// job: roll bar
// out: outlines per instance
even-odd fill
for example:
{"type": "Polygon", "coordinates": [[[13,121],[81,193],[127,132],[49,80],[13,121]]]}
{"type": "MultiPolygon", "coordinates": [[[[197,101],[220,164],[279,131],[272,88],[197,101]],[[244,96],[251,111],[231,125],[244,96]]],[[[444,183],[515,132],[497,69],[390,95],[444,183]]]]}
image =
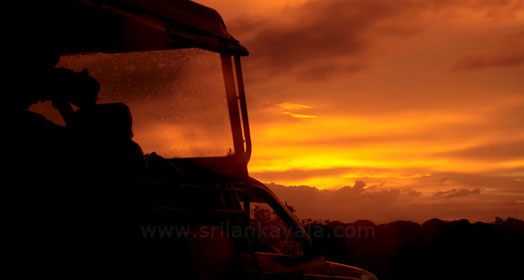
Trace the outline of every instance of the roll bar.
{"type": "Polygon", "coordinates": [[[227,54],[221,54],[221,58],[228,105],[230,121],[233,137],[233,142],[236,156],[242,157],[246,166],[250,159],[252,150],[252,146],[247,109],[247,105],[244,86],[241,64],[239,56],[234,56],[234,72],[233,70],[232,57],[227,54]]]}

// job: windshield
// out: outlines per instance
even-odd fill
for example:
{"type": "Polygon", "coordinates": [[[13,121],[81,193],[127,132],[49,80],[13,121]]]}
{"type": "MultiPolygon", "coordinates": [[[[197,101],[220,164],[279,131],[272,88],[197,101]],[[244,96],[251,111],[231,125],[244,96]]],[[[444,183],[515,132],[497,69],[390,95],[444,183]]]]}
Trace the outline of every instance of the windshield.
{"type": "MultiPolygon", "coordinates": [[[[100,83],[99,103],[123,102],[130,107],[133,121],[133,140],[138,143],[146,154],[154,152],[166,158],[213,157],[230,155],[233,151],[233,143],[220,58],[219,54],[197,49],[180,49],[175,50],[110,54],[102,53],[62,56],[57,66],[77,71],[87,69],[88,73],[100,83]]],[[[46,111],[44,104],[33,106],[33,111],[46,111]]],[[[54,118],[52,112],[48,112],[49,118],[54,118]]]]}

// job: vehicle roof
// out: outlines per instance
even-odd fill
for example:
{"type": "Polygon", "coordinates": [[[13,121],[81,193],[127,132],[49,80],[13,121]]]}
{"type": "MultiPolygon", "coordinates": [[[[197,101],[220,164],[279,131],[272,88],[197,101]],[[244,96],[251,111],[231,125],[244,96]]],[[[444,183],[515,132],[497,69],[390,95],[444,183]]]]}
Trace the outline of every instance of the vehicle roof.
{"type": "Polygon", "coordinates": [[[248,55],[248,51],[234,37],[229,34],[221,17],[215,10],[197,3],[186,0],[70,0],[66,1],[60,1],[60,5],[54,8],[57,34],[61,41],[62,53],[69,54],[91,52],[122,52],[171,49],[190,47],[196,47],[220,53],[228,53],[234,55],[248,55]]]}

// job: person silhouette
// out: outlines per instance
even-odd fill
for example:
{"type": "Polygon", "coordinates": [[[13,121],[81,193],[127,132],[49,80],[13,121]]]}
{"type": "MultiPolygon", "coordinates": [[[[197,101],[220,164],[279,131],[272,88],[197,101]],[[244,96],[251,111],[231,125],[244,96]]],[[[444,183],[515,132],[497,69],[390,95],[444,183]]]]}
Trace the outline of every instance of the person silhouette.
{"type": "Polygon", "coordinates": [[[53,90],[47,95],[41,98],[41,101],[51,101],[54,107],[59,111],[68,127],[79,126],[82,124],[74,124],[75,115],[71,104],[85,110],[93,107],[98,99],[98,95],[100,88],[100,83],[88,74],[87,68],[79,72],[64,68],[55,68],[52,73],[51,78],[53,90]]]}
{"type": "Polygon", "coordinates": [[[53,72],[53,91],[49,95],[42,98],[44,101],[48,100],[52,102],[54,107],[60,112],[65,122],[75,135],[81,150],[87,151],[87,155],[94,156],[92,165],[100,167],[97,173],[113,178],[111,172],[123,175],[124,173],[135,174],[147,165],[142,151],[138,144],[131,140],[133,135],[132,130],[132,117],[128,106],[123,103],[96,104],[100,88],[100,83],[88,73],[87,68],[79,72],[63,68],[55,68],[53,72]],[[74,111],[71,105],[78,106],[78,110],[74,111]]]}
{"type": "Polygon", "coordinates": [[[40,53],[27,59],[23,69],[19,66],[11,71],[12,79],[8,81],[16,86],[12,88],[14,92],[13,102],[8,104],[7,135],[8,147],[7,155],[9,168],[6,173],[10,178],[9,193],[5,195],[10,199],[6,205],[9,210],[8,215],[7,226],[13,230],[8,237],[9,242],[16,250],[7,253],[11,259],[16,259],[26,266],[40,271],[44,275],[50,272],[57,262],[68,267],[66,255],[71,255],[71,245],[74,241],[72,221],[73,206],[76,195],[71,187],[74,182],[76,165],[74,154],[71,150],[71,134],[69,128],[55,124],[42,115],[29,110],[30,106],[53,94],[54,87],[53,70],[60,57],[55,52],[49,51],[40,53]]]}
{"type": "Polygon", "coordinates": [[[18,153],[14,162],[15,171],[24,174],[31,174],[31,176],[20,176],[20,183],[26,185],[34,185],[48,182],[56,183],[64,177],[57,175],[56,171],[65,168],[64,161],[68,156],[67,147],[69,132],[67,128],[56,124],[46,118],[42,115],[28,110],[31,105],[43,100],[53,92],[53,82],[52,75],[54,66],[58,61],[58,56],[52,53],[32,61],[32,67],[25,72],[19,73],[14,80],[26,80],[19,84],[15,93],[14,104],[10,104],[9,109],[14,111],[10,115],[13,121],[9,122],[10,132],[12,143],[11,148],[18,153]]]}
{"type": "Polygon", "coordinates": [[[133,180],[136,174],[140,173],[146,168],[147,164],[142,150],[138,144],[132,140],[133,135],[132,128],[132,117],[128,106],[123,103],[107,103],[103,104],[98,104],[88,109],[82,108],[77,111],[75,119],[76,122],[82,122],[88,140],[92,146],[92,153],[95,157],[95,165],[99,167],[97,173],[106,179],[115,180],[133,180]]]}

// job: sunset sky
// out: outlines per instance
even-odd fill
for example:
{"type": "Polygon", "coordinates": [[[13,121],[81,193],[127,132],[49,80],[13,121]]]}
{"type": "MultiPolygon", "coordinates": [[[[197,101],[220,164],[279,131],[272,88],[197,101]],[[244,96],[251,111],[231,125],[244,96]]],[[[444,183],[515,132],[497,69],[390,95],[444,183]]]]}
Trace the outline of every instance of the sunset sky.
{"type": "Polygon", "coordinates": [[[295,206],[301,218],[352,220],[365,219],[381,222],[403,219],[422,221],[432,218],[492,221],[495,216],[524,218],[524,0],[397,0],[324,0],[282,1],[197,0],[202,4],[215,8],[221,13],[230,32],[250,50],[250,56],[243,59],[254,150],[249,166],[251,176],[269,184],[281,199],[295,206]]]}

